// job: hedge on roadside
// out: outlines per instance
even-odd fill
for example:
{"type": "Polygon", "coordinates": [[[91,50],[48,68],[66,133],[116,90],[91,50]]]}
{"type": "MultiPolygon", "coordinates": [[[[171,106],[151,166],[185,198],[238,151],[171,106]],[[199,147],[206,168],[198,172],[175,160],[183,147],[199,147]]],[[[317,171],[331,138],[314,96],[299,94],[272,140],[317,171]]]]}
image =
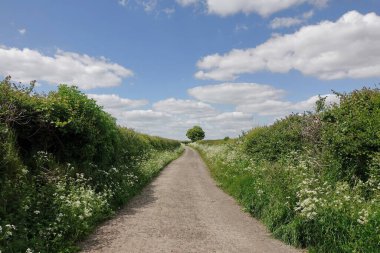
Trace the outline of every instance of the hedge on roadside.
{"type": "Polygon", "coordinates": [[[96,224],[110,215],[114,210],[122,205],[145,184],[168,162],[178,156],[180,143],[177,141],[141,134],[130,129],[119,127],[115,119],[75,87],[60,85],[57,90],[44,94],[34,93],[34,82],[29,86],[14,84],[8,78],[0,83],[0,242],[0,252],[26,252],[28,248],[35,252],[71,252],[75,249],[74,242],[93,229],[96,224]]]}

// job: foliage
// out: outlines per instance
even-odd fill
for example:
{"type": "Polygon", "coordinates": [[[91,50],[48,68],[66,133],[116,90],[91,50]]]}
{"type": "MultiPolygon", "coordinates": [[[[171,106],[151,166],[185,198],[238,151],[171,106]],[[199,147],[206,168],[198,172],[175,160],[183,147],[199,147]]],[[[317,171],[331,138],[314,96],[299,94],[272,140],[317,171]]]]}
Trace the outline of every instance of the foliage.
{"type": "Polygon", "coordinates": [[[315,169],[316,164],[314,159],[298,152],[294,152],[275,163],[254,160],[244,153],[240,144],[232,143],[215,145],[199,144],[191,144],[200,151],[218,184],[227,192],[237,199],[244,209],[256,217],[261,219],[274,235],[287,243],[300,247],[308,247],[310,252],[377,252],[380,245],[380,187],[380,177],[374,174],[368,182],[359,181],[354,187],[343,181],[333,184],[323,180],[315,169]]]}
{"type": "Polygon", "coordinates": [[[261,219],[276,236],[286,242],[301,247],[307,247],[310,252],[378,252],[380,245],[380,137],[380,90],[364,88],[348,94],[338,94],[340,103],[329,106],[325,104],[322,97],[318,102],[317,111],[313,113],[309,112],[301,115],[291,115],[269,126],[257,128],[233,142],[199,142],[192,145],[199,150],[209,166],[211,172],[222,188],[233,196],[253,215],[261,219]]]}
{"type": "Polygon", "coordinates": [[[199,126],[194,126],[194,127],[188,130],[186,134],[187,137],[193,142],[197,141],[202,140],[205,138],[205,133],[201,127],[199,126]]]}
{"type": "Polygon", "coordinates": [[[323,128],[322,138],[324,147],[326,150],[326,159],[333,158],[337,166],[334,170],[338,178],[343,178],[348,180],[357,177],[363,180],[367,179],[369,175],[368,170],[374,156],[380,152],[380,89],[375,89],[364,88],[361,90],[357,90],[349,94],[340,94],[340,106],[336,105],[322,114],[323,128]]]}
{"type": "Polygon", "coordinates": [[[75,250],[74,242],[91,231],[98,222],[106,218],[127,201],[147,183],[170,161],[176,158],[181,150],[179,142],[138,133],[130,129],[118,127],[115,120],[93,101],[76,88],[61,84],[57,91],[46,94],[38,94],[33,91],[34,83],[28,86],[12,84],[8,77],[0,85],[0,169],[0,252],[40,252],[71,252],[75,250]]]}
{"type": "Polygon", "coordinates": [[[304,124],[305,118],[301,115],[293,114],[281,120],[277,120],[273,125],[255,128],[248,132],[244,139],[245,139],[245,149],[249,154],[257,159],[265,159],[271,161],[276,161],[282,156],[286,155],[293,151],[298,151],[302,150],[304,142],[301,130],[304,124]]]}

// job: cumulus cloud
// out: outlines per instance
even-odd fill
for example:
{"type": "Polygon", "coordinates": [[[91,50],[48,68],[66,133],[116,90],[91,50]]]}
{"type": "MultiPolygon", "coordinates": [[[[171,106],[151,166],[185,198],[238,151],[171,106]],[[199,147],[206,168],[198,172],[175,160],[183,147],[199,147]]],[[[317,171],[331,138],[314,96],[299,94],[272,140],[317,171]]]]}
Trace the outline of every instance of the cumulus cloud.
{"type": "Polygon", "coordinates": [[[154,111],[161,112],[171,115],[170,120],[162,123],[162,125],[156,127],[156,129],[161,129],[162,134],[168,133],[175,134],[181,139],[185,138],[185,134],[188,129],[195,125],[201,125],[207,134],[207,138],[221,138],[225,136],[237,136],[243,130],[247,130],[253,127],[252,115],[248,113],[238,112],[220,112],[207,103],[193,100],[184,100],[171,98],[169,99],[163,100],[156,103],[153,106],[154,111]]]}
{"type": "Polygon", "coordinates": [[[201,125],[206,132],[208,138],[221,138],[227,136],[233,137],[253,127],[252,115],[250,113],[238,112],[222,112],[217,110],[207,103],[194,100],[184,100],[171,98],[159,101],[153,104],[151,108],[144,110],[132,108],[143,106],[145,101],[143,100],[132,100],[118,97],[117,95],[99,95],[89,94],[89,97],[96,99],[99,104],[104,104],[105,110],[115,117],[120,125],[135,129],[135,130],[149,134],[178,139],[186,139],[186,131],[194,125],[201,125]]]}
{"type": "Polygon", "coordinates": [[[170,118],[170,114],[165,113],[161,112],[157,112],[152,110],[133,110],[131,111],[127,111],[123,112],[123,114],[128,126],[128,122],[133,122],[137,124],[142,122],[143,126],[149,122],[156,121],[162,122],[160,121],[170,118]]]}
{"type": "MultiPolygon", "coordinates": [[[[318,96],[309,97],[307,100],[296,102],[285,101],[285,91],[272,86],[253,83],[222,83],[224,84],[202,86],[196,87],[188,90],[188,94],[199,100],[205,102],[219,104],[227,104],[235,106],[236,111],[250,114],[254,114],[262,116],[283,116],[293,112],[295,113],[314,110],[315,103],[318,99],[318,96]]],[[[321,97],[327,97],[326,102],[332,104],[330,103],[338,102],[338,98],[335,95],[327,94],[321,97]]]]}
{"type": "Polygon", "coordinates": [[[11,75],[14,80],[22,82],[28,82],[32,80],[47,82],[53,84],[59,83],[74,84],[84,89],[88,89],[102,87],[110,87],[120,85],[123,79],[134,75],[132,71],[118,64],[111,62],[103,57],[97,58],[86,55],[58,50],[54,56],[47,56],[37,51],[26,48],[22,49],[5,47],[0,45],[0,75],[4,76],[11,75]]]}
{"type": "Polygon", "coordinates": [[[304,20],[297,17],[296,18],[292,17],[283,17],[281,18],[276,18],[272,20],[270,26],[272,29],[276,29],[284,27],[289,27],[298,25],[303,23],[304,21],[304,20]]]}
{"type": "Polygon", "coordinates": [[[229,80],[234,80],[241,74],[262,71],[269,71],[279,73],[285,73],[291,70],[297,70],[304,74],[327,80],[349,78],[359,78],[380,77],[380,27],[380,17],[374,13],[363,15],[354,10],[345,14],[335,22],[325,21],[318,24],[303,27],[298,31],[292,34],[280,35],[272,38],[257,47],[245,50],[235,49],[224,55],[217,54],[206,56],[196,64],[200,70],[194,75],[200,79],[229,80]]]}
{"type": "MultiPolygon", "coordinates": [[[[207,138],[211,139],[222,138],[226,136],[235,137],[239,135],[242,131],[246,131],[252,128],[258,124],[269,123],[277,117],[281,117],[293,112],[295,113],[302,112],[306,110],[312,110],[319,96],[313,96],[305,100],[297,102],[292,102],[285,99],[285,91],[269,85],[258,84],[254,83],[222,83],[222,84],[197,87],[188,90],[189,95],[197,99],[182,99],[170,98],[156,102],[149,109],[143,109],[139,108],[148,105],[148,100],[133,100],[119,97],[118,95],[108,94],[88,94],[89,97],[94,99],[101,105],[103,105],[105,110],[115,117],[120,125],[135,129],[138,131],[154,135],[177,139],[186,139],[185,132],[194,125],[200,125],[205,130],[207,138]],[[219,104],[224,106],[218,108],[219,104]]],[[[337,98],[335,95],[327,94],[327,103],[337,102],[337,98]]]]}
{"type": "Polygon", "coordinates": [[[286,28],[299,25],[304,23],[314,15],[314,13],[311,9],[311,11],[303,13],[302,15],[295,17],[277,17],[272,20],[270,24],[270,26],[272,29],[276,29],[285,27],[286,28]]]}
{"type": "Polygon", "coordinates": [[[201,86],[199,86],[188,90],[188,94],[199,100],[210,103],[223,104],[232,104],[234,105],[242,103],[250,103],[254,102],[259,103],[269,99],[278,99],[282,97],[285,93],[285,91],[273,87],[269,85],[258,84],[254,83],[222,83],[224,84],[201,86]]]}
{"type": "MultiPolygon", "coordinates": [[[[236,107],[236,111],[237,110],[244,112],[254,113],[263,116],[284,116],[291,113],[301,113],[305,111],[313,111],[315,108],[315,104],[319,97],[317,96],[312,96],[306,100],[298,102],[292,102],[280,100],[267,100],[260,103],[241,104],[236,107]]],[[[333,94],[325,94],[320,97],[326,97],[326,103],[329,104],[338,103],[338,97],[333,94]]]]}
{"type": "Polygon", "coordinates": [[[233,111],[235,112],[227,112],[221,113],[213,117],[206,118],[204,121],[204,125],[206,126],[206,129],[209,134],[208,138],[214,139],[221,138],[226,136],[235,137],[239,135],[243,131],[247,131],[255,126],[252,113],[247,113],[239,112],[233,111]]]}
{"type": "Polygon", "coordinates": [[[216,114],[216,110],[210,105],[203,102],[191,100],[184,100],[172,98],[167,99],[159,101],[153,105],[153,109],[157,111],[164,112],[172,114],[180,115],[184,115],[192,117],[203,117],[216,114]]]}
{"type": "Polygon", "coordinates": [[[206,131],[206,138],[211,139],[222,138],[226,136],[235,137],[241,133],[241,131],[245,131],[250,129],[254,126],[252,114],[240,112],[227,112],[215,114],[214,116],[194,118],[195,117],[186,117],[189,115],[182,115],[159,112],[152,110],[135,110],[124,112],[122,120],[119,121],[126,126],[142,132],[174,139],[186,139],[185,135],[187,130],[195,125],[199,125],[206,131]]]}
{"type": "Polygon", "coordinates": [[[88,97],[97,101],[97,104],[103,106],[106,110],[125,109],[129,109],[141,107],[148,104],[148,100],[134,100],[123,98],[117,95],[113,94],[87,94],[88,97]]]}
{"type": "Polygon", "coordinates": [[[302,18],[307,20],[308,19],[312,18],[314,15],[314,11],[312,10],[309,11],[302,14],[302,18]]]}
{"type": "Polygon", "coordinates": [[[199,2],[201,0],[176,0],[176,2],[182,6],[187,6],[195,4],[199,2]]]}
{"type": "Polygon", "coordinates": [[[163,112],[159,112],[149,109],[147,110],[130,110],[125,111],[117,117],[119,124],[126,127],[134,129],[140,132],[158,136],[176,139],[178,133],[171,131],[171,127],[169,125],[173,124],[173,119],[171,115],[163,112]]]}
{"type": "Polygon", "coordinates": [[[199,2],[203,2],[207,8],[208,13],[217,15],[222,16],[226,16],[233,15],[238,13],[242,13],[246,14],[255,13],[265,17],[277,12],[296,6],[307,3],[308,4],[319,7],[323,7],[327,4],[328,0],[203,0],[205,1],[197,0],[176,0],[180,5],[184,6],[188,6],[199,2]]]}

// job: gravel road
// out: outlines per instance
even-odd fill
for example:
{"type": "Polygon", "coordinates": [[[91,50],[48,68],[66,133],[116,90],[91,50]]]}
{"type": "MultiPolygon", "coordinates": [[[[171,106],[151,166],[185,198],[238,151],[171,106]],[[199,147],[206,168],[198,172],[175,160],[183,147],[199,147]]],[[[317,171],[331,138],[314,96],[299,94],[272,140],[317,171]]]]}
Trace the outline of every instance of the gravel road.
{"type": "Polygon", "coordinates": [[[80,246],[84,252],[108,252],[112,253],[141,252],[229,252],[255,252],[262,253],[269,252],[273,253],[302,252],[272,238],[263,225],[248,214],[243,212],[233,199],[217,187],[198,153],[190,148],[186,148],[184,154],[164,169],[160,175],[137,196],[122,210],[113,219],[106,222],[102,225],[85,241],[80,246]]]}

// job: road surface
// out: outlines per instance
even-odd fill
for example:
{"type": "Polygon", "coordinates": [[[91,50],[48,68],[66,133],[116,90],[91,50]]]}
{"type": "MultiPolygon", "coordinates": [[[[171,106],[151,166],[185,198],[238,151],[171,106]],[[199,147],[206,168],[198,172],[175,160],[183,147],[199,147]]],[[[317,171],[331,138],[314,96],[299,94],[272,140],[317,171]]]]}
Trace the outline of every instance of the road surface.
{"type": "Polygon", "coordinates": [[[157,252],[226,252],[230,253],[235,252],[281,253],[302,252],[272,238],[263,225],[248,214],[243,212],[233,199],[216,186],[199,154],[190,148],[186,148],[184,154],[164,169],[160,175],[137,196],[131,200],[127,206],[114,218],[101,225],[89,238],[80,245],[84,252],[105,252],[109,253],[146,252],[152,253],[157,252]]]}

